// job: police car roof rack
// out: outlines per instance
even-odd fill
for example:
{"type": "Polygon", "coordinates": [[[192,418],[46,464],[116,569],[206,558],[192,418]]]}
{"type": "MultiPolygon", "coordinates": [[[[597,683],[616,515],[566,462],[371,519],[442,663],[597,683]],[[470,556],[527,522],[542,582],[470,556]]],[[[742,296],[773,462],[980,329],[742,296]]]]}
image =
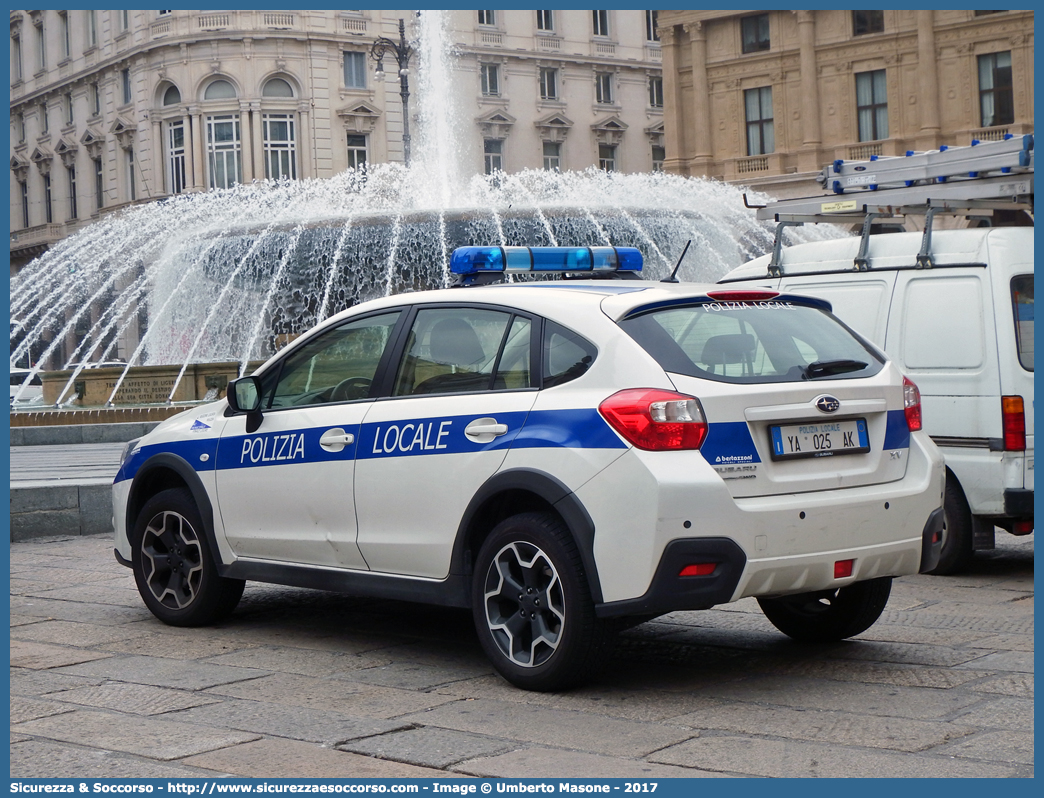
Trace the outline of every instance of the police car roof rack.
{"type": "Polygon", "coordinates": [[[931,236],[934,217],[939,214],[961,214],[1002,209],[1033,211],[1034,138],[1032,134],[1015,137],[1009,134],[999,142],[974,142],[968,147],[942,147],[936,151],[881,158],[873,155],[869,161],[835,161],[824,168],[816,181],[831,189],[832,194],[772,202],[764,206],[755,206],[758,220],[771,220],[777,223],[768,274],[774,277],[783,275],[782,242],[784,228],[809,223],[862,224],[860,248],[854,260],[855,271],[869,270],[868,247],[872,225],[881,221],[913,214],[925,216],[921,247],[916,262],[918,268],[932,268],[931,236]]]}

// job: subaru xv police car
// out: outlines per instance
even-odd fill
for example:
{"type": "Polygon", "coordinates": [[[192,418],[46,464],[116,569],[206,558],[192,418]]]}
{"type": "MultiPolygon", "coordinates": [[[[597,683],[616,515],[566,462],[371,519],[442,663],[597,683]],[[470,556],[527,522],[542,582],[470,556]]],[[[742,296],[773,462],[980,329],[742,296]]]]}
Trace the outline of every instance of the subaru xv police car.
{"type": "Polygon", "coordinates": [[[799,641],[832,641],[858,634],[878,620],[894,577],[932,569],[938,561],[942,531],[943,461],[921,428],[919,392],[880,351],[832,316],[826,301],[771,292],[669,282],[597,279],[606,274],[636,278],[642,256],[636,249],[471,247],[455,251],[450,268],[467,287],[391,296],[360,304],[320,324],[228,389],[228,398],[171,418],[128,447],[114,485],[116,557],[132,568],[144,604],[164,623],[182,626],[206,625],[231,613],[249,580],[470,608],[482,646],[500,675],[521,688],[554,691],[577,683],[590,673],[615,630],[674,610],[695,610],[754,596],[774,626],[799,641]],[[575,279],[486,284],[513,271],[559,271],[575,279]]]}

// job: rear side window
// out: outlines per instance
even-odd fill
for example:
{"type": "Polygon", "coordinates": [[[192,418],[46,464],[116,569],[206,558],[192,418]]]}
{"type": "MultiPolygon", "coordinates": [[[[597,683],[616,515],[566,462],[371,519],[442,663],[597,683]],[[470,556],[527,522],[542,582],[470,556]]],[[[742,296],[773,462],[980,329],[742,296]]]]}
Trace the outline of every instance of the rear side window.
{"type": "Polygon", "coordinates": [[[783,301],[710,303],[662,308],[625,319],[619,325],[646,350],[666,371],[723,382],[746,383],[792,382],[811,379],[861,378],[877,373],[882,367],[881,359],[836,318],[821,309],[783,301]]]}
{"type": "Polygon", "coordinates": [[[1011,282],[1011,288],[1016,330],[1016,337],[1019,361],[1023,368],[1029,371],[1033,371],[1034,331],[1034,276],[1030,274],[1014,277],[1011,282]]]}

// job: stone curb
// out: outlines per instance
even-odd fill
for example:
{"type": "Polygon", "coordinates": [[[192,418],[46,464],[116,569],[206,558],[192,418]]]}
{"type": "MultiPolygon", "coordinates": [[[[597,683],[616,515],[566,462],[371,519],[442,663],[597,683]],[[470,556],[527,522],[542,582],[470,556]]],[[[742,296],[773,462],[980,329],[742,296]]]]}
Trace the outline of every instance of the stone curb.
{"type": "Polygon", "coordinates": [[[14,542],[49,536],[88,535],[112,533],[112,512],[111,485],[68,485],[26,488],[10,488],[10,541],[14,542]]]}
{"type": "Polygon", "coordinates": [[[155,428],[161,422],[157,421],[142,421],[138,422],[103,424],[80,424],[37,426],[11,426],[10,431],[10,446],[49,445],[70,445],[74,444],[124,442],[140,437],[155,428]]]}

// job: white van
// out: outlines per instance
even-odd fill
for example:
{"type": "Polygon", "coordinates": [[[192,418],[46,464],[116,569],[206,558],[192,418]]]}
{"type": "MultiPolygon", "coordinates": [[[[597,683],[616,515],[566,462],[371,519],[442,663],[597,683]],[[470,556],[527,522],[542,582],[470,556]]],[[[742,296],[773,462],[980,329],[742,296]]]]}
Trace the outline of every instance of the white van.
{"type": "Polygon", "coordinates": [[[769,268],[771,256],[765,255],[729,273],[718,282],[737,287],[742,284],[826,299],[836,315],[887,353],[920,388],[925,428],[946,457],[947,475],[945,500],[946,536],[940,564],[932,573],[954,573],[969,563],[974,550],[993,548],[995,525],[1019,535],[1033,531],[1033,406],[1034,232],[1032,227],[996,227],[932,232],[930,269],[916,266],[922,233],[871,234],[865,262],[856,270],[861,237],[801,244],[781,249],[778,270],[769,268]]]}

